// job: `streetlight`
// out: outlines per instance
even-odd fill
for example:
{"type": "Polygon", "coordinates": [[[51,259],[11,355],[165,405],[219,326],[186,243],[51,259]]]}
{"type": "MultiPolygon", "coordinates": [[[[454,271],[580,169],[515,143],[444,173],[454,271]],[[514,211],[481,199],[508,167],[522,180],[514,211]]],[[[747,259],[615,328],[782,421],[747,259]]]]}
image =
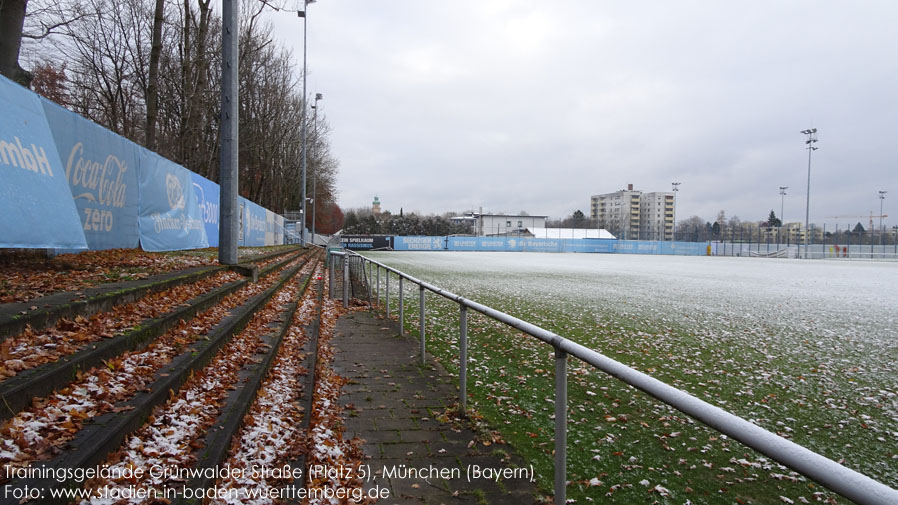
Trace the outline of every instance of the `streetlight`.
{"type": "Polygon", "coordinates": [[[803,130],[801,133],[807,135],[806,143],[808,152],[808,170],[807,185],[806,208],[805,244],[805,257],[808,258],[809,234],[809,206],[810,184],[811,162],[811,155],[813,151],[819,149],[812,144],[818,142],[816,135],[817,129],[815,128],[803,130]]]}
{"type": "Polygon", "coordinates": [[[306,87],[307,75],[307,19],[306,12],[309,4],[317,0],[304,0],[304,9],[297,12],[298,16],[303,18],[303,65],[302,128],[302,162],[301,170],[302,174],[301,181],[301,244],[304,248],[306,244],[305,224],[306,218],[306,185],[307,163],[307,115],[306,111],[307,99],[306,87]]]}
{"type": "Polygon", "coordinates": [[[880,190],[879,192],[878,190],[880,202],[880,213],[879,217],[880,223],[880,245],[883,246],[883,237],[884,233],[883,222],[883,204],[886,192],[888,191],[880,190]]]}
{"type": "Polygon", "coordinates": [[[676,203],[677,198],[678,186],[682,184],[679,182],[672,182],[672,190],[674,193],[674,203],[673,220],[672,241],[675,240],[676,224],[676,203]]]}
{"type": "Polygon", "coordinates": [[[778,234],[778,244],[780,237],[782,228],[785,222],[783,217],[784,211],[784,198],[787,194],[786,191],[789,187],[785,186],[781,186],[779,189],[781,197],[781,204],[780,227],[780,231],[778,234]]]}
{"type": "MultiPolygon", "coordinates": [[[[311,235],[312,243],[314,246],[315,240],[316,208],[317,193],[316,189],[317,181],[317,172],[320,167],[320,162],[313,174],[313,186],[312,191],[313,195],[311,200],[312,206],[312,222],[311,235]]],[[[313,120],[313,132],[315,132],[315,140],[314,144],[316,147],[316,156],[317,154],[318,137],[317,128],[317,117],[318,101],[323,99],[323,93],[316,93],[314,103],[311,107],[314,109],[313,120]]]]}

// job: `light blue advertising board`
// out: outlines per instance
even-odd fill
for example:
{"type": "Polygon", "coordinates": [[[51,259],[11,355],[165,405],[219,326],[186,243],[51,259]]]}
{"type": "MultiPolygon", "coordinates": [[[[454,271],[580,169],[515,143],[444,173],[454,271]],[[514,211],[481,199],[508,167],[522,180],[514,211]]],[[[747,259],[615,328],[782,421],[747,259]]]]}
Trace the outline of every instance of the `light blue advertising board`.
{"type": "Polygon", "coordinates": [[[281,216],[265,208],[266,220],[265,246],[282,245],[284,241],[284,218],[281,216]]]}
{"type": "Polygon", "coordinates": [[[240,200],[243,210],[243,240],[242,245],[250,247],[258,247],[265,246],[266,234],[266,210],[262,207],[252,202],[241,197],[240,200]]]}
{"type": "Polygon", "coordinates": [[[41,100],[61,160],[64,166],[64,173],[77,209],[88,247],[92,250],[116,248],[134,248],[138,246],[139,237],[138,218],[139,203],[138,196],[138,173],[139,154],[142,148],[122,137],[46,99],[41,100]]]}
{"type": "Polygon", "coordinates": [[[190,171],[193,189],[196,195],[197,202],[203,221],[208,243],[210,247],[219,247],[219,241],[220,190],[219,185],[206,178],[190,171]]]}
{"type": "Polygon", "coordinates": [[[560,239],[517,237],[436,237],[418,236],[410,237],[394,236],[393,241],[393,249],[399,251],[426,251],[447,250],[454,251],[541,252],[647,254],[684,255],[706,255],[707,243],[643,241],[626,241],[607,239],[560,239]]]}
{"type": "Polygon", "coordinates": [[[189,249],[209,247],[203,220],[192,184],[191,172],[169,160],[148,151],[142,151],[139,170],[140,209],[139,213],[140,241],[144,251],[159,251],[189,249]]]}
{"type": "Polygon", "coordinates": [[[87,249],[87,244],[72,196],[65,178],[65,171],[57,151],[40,101],[37,95],[0,76],[0,187],[0,247],[13,248],[40,248],[87,249]]]}
{"type": "Polygon", "coordinates": [[[448,237],[409,236],[395,236],[393,242],[393,248],[396,250],[417,251],[440,250],[445,250],[448,237]]]}

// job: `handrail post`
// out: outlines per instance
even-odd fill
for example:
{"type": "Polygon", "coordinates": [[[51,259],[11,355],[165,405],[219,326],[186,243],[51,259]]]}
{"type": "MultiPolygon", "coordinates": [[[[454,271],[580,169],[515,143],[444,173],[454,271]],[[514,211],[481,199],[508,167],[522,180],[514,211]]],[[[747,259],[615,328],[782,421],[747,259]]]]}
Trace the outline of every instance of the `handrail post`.
{"type": "Polygon", "coordinates": [[[328,279],[329,289],[329,296],[332,301],[334,298],[335,270],[334,264],[335,258],[331,252],[332,251],[328,251],[328,263],[329,275],[328,279]]]}
{"type": "Polygon", "coordinates": [[[372,280],[370,274],[370,266],[371,262],[366,257],[361,264],[361,275],[367,275],[365,278],[365,283],[367,294],[367,298],[370,305],[372,301],[372,280]],[[366,267],[368,273],[366,274],[366,267]],[[368,267],[365,266],[368,265],[368,267]]]}
{"type": "Polygon", "coordinates": [[[554,505],[566,505],[566,455],[567,433],[566,429],[567,421],[567,374],[566,370],[567,358],[567,352],[555,347],[555,457],[554,480],[554,505]]]}
{"type": "Polygon", "coordinates": [[[390,291],[389,287],[390,281],[389,271],[385,269],[384,274],[385,272],[385,310],[387,319],[391,318],[390,317],[390,291]]]}
{"type": "Polygon", "coordinates": [[[425,289],[423,285],[419,285],[419,311],[420,319],[419,324],[420,344],[421,364],[426,364],[426,352],[425,329],[426,310],[425,303],[425,289]]]}
{"type": "Polygon", "coordinates": [[[349,265],[347,260],[348,258],[344,255],[342,265],[343,263],[343,304],[344,308],[349,308],[349,281],[350,277],[349,272],[349,265]]]}
{"type": "Polygon", "coordinates": [[[403,282],[403,278],[400,274],[399,279],[399,334],[400,336],[404,335],[404,303],[403,282]]]}
{"type": "Polygon", "coordinates": [[[378,304],[380,303],[380,265],[376,265],[376,286],[375,299],[375,303],[378,304]]]}
{"type": "Polygon", "coordinates": [[[459,323],[460,327],[459,362],[460,407],[462,415],[466,414],[466,402],[467,394],[466,390],[467,362],[467,308],[464,304],[459,304],[460,310],[460,319],[459,323]]]}

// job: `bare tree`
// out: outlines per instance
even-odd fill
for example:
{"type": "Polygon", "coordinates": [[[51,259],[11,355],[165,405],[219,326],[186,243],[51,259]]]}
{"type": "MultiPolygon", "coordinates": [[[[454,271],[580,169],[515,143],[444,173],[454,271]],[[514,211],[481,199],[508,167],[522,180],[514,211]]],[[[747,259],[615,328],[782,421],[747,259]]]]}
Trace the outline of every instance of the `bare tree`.
{"type": "Polygon", "coordinates": [[[155,0],[154,16],[146,93],[146,137],[145,146],[151,150],[156,150],[156,125],[158,110],[158,80],[159,68],[162,50],[162,34],[164,19],[165,0],[155,0]]]}
{"type": "Polygon", "coordinates": [[[28,0],[0,0],[0,74],[5,76],[27,87],[32,78],[30,73],[21,68],[19,61],[22,35],[28,0]]]}

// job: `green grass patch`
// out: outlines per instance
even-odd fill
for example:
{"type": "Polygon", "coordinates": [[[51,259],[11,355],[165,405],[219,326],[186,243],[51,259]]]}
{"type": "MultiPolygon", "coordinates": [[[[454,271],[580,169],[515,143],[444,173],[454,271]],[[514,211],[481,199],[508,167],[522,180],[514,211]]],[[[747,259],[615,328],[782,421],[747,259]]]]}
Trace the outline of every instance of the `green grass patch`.
{"type": "MultiPolygon", "coordinates": [[[[468,274],[420,264],[401,264],[396,266],[409,274],[562,335],[894,487],[898,487],[898,398],[895,386],[895,347],[871,356],[864,345],[822,339],[813,328],[798,328],[740,314],[723,315],[698,308],[687,314],[670,314],[648,299],[605,299],[596,291],[576,289],[567,294],[553,286],[590,280],[504,272],[468,274]]],[[[574,358],[568,360],[568,497],[579,503],[789,503],[848,503],[844,499],[750,449],[574,358]]],[[[552,493],[554,434],[554,355],[551,346],[469,310],[468,402],[526,462],[534,465],[541,490],[552,493]]],[[[458,374],[458,305],[441,297],[427,293],[427,350],[453,374],[458,374]]],[[[417,287],[407,286],[405,330],[417,336],[419,316],[417,287]]],[[[391,281],[393,316],[397,316],[398,283],[391,281]]],[[[402,256],[376,255],[385,263],[402,256]]]]}

